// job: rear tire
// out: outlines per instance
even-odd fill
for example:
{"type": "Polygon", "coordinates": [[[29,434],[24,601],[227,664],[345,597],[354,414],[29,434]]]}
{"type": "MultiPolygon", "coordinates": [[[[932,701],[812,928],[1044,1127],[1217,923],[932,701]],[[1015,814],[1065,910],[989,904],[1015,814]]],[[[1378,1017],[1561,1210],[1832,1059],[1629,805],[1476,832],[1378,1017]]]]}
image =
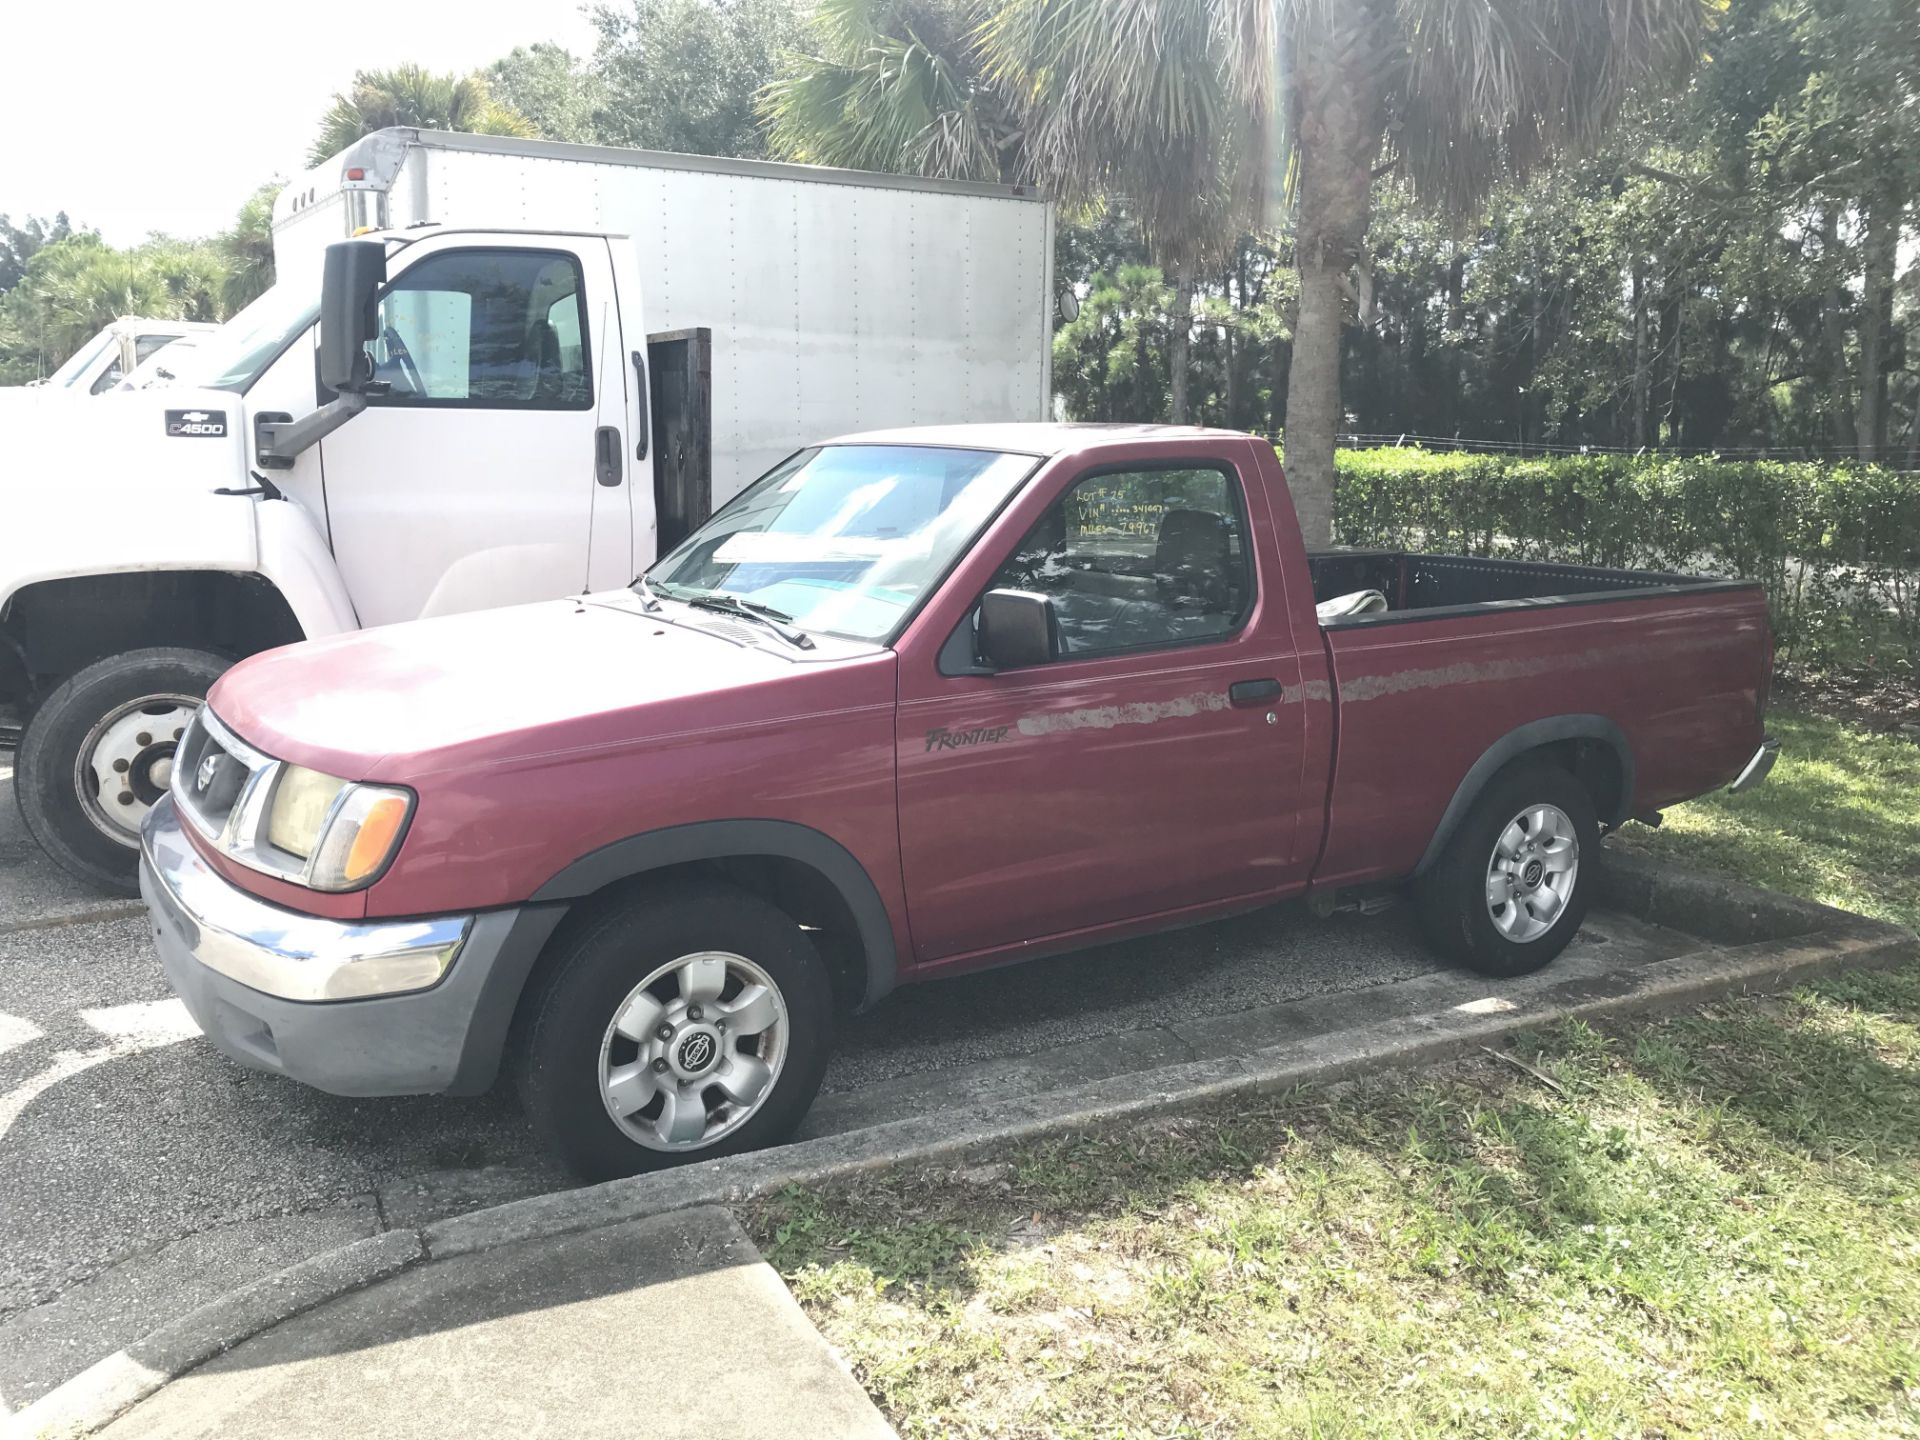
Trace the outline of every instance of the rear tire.
{"type": "Polygon", "coordinates": [[[1524,760],[1501,772],[1474,803],[1432,869],[1414,883],[1414,899],[1428,942],[1441,956],[1485,975],[1504,978],[1531,973],[1550,963],[1570,942],[1588,911],[1600,856],[1598,822],[1586,788],[1568,772],[1544,760],[1524,760]]]}
{"type": "Polygon", "coordinates": [[[830,976],[812,944],[791,917],[753,894],[718,882],[642,892],[611,905],[559,939],[518,1028],[514,1069],[522,1105],[541,1140],[566,1166],[588,1182],[762,1148],[790,1137],[818,1093],[831,1045],[833,1017],[830,976]]]}
{"type": "Polygon", "coordinates": [[[15,793],[27,830],[57,864],[73,875],[103,890],[137,894],[138,826],[168,784],[176,738],[211,687],[232,662],[206,651],[157,647],[109,657],[80,670],[55,689],[27,720],[16,756],[15,793]]]}

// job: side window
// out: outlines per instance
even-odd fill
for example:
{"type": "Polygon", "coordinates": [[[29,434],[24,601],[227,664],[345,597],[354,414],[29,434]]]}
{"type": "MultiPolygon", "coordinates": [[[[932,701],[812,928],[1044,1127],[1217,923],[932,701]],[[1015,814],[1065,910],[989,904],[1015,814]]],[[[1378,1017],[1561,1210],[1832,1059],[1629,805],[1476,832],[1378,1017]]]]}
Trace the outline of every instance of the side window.
{"type": "Polygon", "coordinates": [[[1079,656],[1208,640],[1229,634],[1240,626],[1250,608],[1253,584],[1240,484],[1228,469],[1195,467],[1102,473],[1080,481],[1040,519],[996,576],[993,585],[1049,595],[1059,621],[1062,655],[1079,656]]]}
{"type": "Polygon", "coordinates": [[[435,255],[406,270],[383,294],[379,309],[379,335],[372,347],[376,378],[391,388],[373,404],[513,409],[588,409],[592,402],[580,268],[573,256],[551,252],[462,250],[435,255]]]}

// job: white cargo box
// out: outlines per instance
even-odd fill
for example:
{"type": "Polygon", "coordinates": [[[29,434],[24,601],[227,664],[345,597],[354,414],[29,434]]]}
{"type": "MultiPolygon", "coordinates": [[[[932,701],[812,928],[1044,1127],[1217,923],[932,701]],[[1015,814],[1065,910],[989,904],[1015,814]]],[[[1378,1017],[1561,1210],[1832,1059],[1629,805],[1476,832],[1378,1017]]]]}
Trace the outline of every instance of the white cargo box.
{"type": "Polygon", "coordinates": [[[1045,198],[1024,187],[939,181],[812,167],[397,128],[370,136],[286,188],[275,205],[275,254],[282,276],[317,264],[325,246],[360,231],[436,225],[528,231],[583,231],[629,236],[638,254],[649,332],[709,327],[713,336],[713,500],[719,504],[801,443],[849,431],[914,424],[1048,419],[1053,301],[1053,208],[1045,198]]]}

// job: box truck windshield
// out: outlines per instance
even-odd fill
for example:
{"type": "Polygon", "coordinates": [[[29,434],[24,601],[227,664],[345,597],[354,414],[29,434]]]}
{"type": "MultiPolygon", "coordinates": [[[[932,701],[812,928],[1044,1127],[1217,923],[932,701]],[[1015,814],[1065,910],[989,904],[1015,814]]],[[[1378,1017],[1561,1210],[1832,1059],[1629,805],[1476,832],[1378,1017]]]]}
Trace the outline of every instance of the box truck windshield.
{"type": "Polygon", "coordinates": [[[294,340],[313,326],[319,316],[320,298],[315,289],[283,282],[270,288],[216,331],[207,336],[190,359],[184,382],[242,393],[294,340]]]}

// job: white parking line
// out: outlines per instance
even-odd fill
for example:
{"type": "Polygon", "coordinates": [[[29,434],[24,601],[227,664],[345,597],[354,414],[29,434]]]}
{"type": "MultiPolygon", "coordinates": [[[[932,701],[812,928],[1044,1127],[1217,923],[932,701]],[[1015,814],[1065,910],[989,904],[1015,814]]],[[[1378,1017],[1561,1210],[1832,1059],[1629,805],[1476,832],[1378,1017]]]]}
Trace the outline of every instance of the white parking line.
{"type": "Polygon", "coordinates": [[[81,1021],[110,1040],[142,1049],[170,1044],[199,1035],[201,1031],[177,997],[161,1001],[133,1003],[111,1007],[80,1010],[81,1021]]]}
{"type": "Polygon", "coordinates": [[[44,1035],[43,1031],[30,1022],[0,1011],[0,1055],[40,1038],[44,1035]]]}
{"type": "Polygon", "coordinates": [[[88,1051],[58,1051],[47,1067],[0,1098],[0,1142],[35,1099],[59,1082],[105,1062],[178,1043],[201,1033],[177,998],[80,1011],[80,1020],[109,1040],[103,1047],[88,1051]]]}

